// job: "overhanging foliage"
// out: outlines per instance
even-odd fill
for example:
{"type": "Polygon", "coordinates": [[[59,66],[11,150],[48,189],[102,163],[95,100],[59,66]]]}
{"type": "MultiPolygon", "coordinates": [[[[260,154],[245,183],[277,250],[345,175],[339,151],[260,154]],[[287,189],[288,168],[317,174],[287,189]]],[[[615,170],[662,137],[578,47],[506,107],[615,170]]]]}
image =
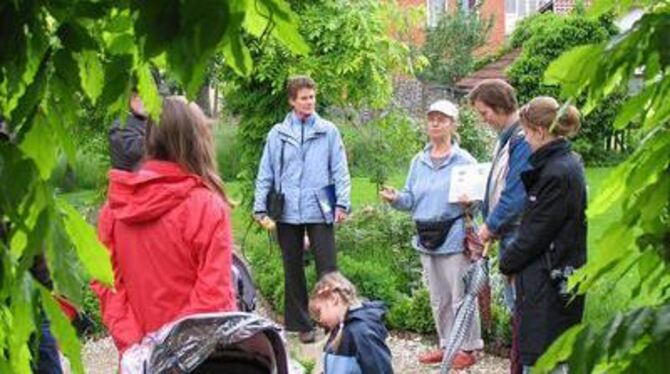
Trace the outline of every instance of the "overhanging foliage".
{"type": "Polygon", "coordinates": [[[56,292],[65,296],[79,306],[82,301],[81,289],[90,278],[111,285],[114,281],[108,253],[98,241],[94,231],[71,205],[56,197],[49,179],[61,152],[74,164],[76,150],[69,133],[76,132],[75,124],[82,120],[83,105],[95,105],[104,109],[106,117],[125,116],[131,85],[136,84],[150,114],[157,118],[161,106],[150,68],[169,69],[192,99],[201,85],[210,58],[219,50],[237,74],[248,74],[253,66],[250,52],[242,37],[243,31],[259,37],[265,32],[294,53],[305,53],[310,49],[297,32],[297,19],[284,0],[205,0],[59,1],[20,0],[1,2],[0,7],[0,113],[6,120],[14,136],[14,142],[0,144],[0,211],[11,228],[9,242],[0,244],[0,373],[30,373],[31,354],[29,343],[44,310],[50,319],[59,344],[72,363],[75,372],[83,372],[75,333],[46,289],[37,286],[28,272],[36,253],[46,250],[56,292]]]}

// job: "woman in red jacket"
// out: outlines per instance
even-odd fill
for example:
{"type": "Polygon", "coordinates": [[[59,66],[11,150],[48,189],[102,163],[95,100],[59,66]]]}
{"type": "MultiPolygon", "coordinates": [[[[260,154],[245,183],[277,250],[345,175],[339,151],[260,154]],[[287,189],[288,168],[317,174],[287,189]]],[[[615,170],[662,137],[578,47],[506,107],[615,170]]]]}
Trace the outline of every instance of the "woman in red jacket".
{"type": "Polygon", "coordinates": [[[231,282],[232,239],[229,206],[221,181],[216,171],[214,142],[208,120],[198,106],[180,97],[165,98],[158,126],[149,121],[145,143],[145,162],[137,172],[114,170],[109,172],[110,185],[107,200],[101,211],[98,228],[99,238],[109,250],[115,275],[113,290],[94,283],[93,287],[99,298],[103,321],[113,338],[120,355],[129,347],[141,341],[144,336],[181,317],[196,313],[229,311],[237,309],[231,282]]]}

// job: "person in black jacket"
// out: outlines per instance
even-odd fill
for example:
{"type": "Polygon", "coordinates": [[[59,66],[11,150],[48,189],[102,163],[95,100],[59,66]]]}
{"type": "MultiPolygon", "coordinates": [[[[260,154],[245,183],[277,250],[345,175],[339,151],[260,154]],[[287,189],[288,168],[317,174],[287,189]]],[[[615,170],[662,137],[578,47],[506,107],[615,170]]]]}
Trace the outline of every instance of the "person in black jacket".
{"type": "Polygon", "coordinates": [[[385,341],[388,334],[383,320],[386,309],[381,302],[359,301],[355,287],[341,273],[334,271],[323,275],[317,283],[315,287],[309,302],[310,313],[317,322],[331,332],[324,348],[324,374],[392,374],[391,352],[385,341]]]}
{"type": "Polygon", "coordinates": [[[128,171],[133,171],[137,169],[144,155],[144,142],[147,120],[147,115],[143,104],[136,89],[133,89],[129,101],[129,114],[125,126],[122,126],[120,119],[115,120],[109,132],[109,142],[112,166],[113,168],[128,171]]]}
{"type": "Polygon", "coordinates": [[[519,332],[521,359],[525,374],[557,337],[570,327],[582,321],[584,306],[584,296],[574,297],[567,289],[567,279],[570,274],[585,264],[587,225],[585,215],[587,200],[583,165],[578,155],[571,152],[571,145],[567,138],[575,134],[580,126],[580,114],[573,105],[562,111],[558,102],[550,97],[537,97],[520,110],[520,119],[524,129],[525,136],[533,151],[530,159],[531,169],[521,174],[528,198],[517,236],[500,258],[499,266],[501,273],[514,276],[517,295],[515,310],[520,321],[519,332]]]}

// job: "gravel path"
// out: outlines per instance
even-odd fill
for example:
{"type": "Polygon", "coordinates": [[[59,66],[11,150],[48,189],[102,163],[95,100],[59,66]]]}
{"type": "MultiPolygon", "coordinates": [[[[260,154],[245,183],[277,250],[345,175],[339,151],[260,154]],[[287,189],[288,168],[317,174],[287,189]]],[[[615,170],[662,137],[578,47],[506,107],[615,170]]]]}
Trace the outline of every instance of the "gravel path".
{"type": "MultiPolygon", "coordinates": [[[[432,345],[429,339],[416,334],[401,333],[403,334],[392,333],[387,342],[392,352],[394,369],[396,373],[411,374],[428,373],[439,373],[439,365],[431,366],[423,366],[418,363],[417,358],[420,353],[431,349],[432,345]]],[[[82,353],[86,373],[95,374],[111,374],[116,372],[117,358],[117,353],[110,337],[101,339],[88,341],[85,345],[82,353]]],[[[321,339],[317,343],[306,345],[299,344],[294,337],[288,337],[288,348],[294,358],[298,358],[301,362],[310,361],[316,363],[313,373],[321,373],[320,361],[322,345],[325,339],[321,339]]],[[[480,374],[503,374],[508,372],[509,364],[508,360],[493,355],[483,354],[475,365],[467,370],[459,373],[480,374]]]]}

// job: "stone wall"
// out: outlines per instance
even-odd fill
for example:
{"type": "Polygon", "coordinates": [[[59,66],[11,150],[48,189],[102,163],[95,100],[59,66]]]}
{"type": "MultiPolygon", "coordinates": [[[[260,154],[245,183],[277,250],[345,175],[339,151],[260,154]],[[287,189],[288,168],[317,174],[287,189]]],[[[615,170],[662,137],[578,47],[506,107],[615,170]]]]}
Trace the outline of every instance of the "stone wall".
{"type": "Polygon", "coordinates": [[[464,95],[464,93],[450,86],[427,83],[422,82],[414,78],[400,77],[396,77],[394,81],[394,96],[391,105],[396,108],[400,108],[406,110],[413,117],[417,119],[423,119],[428,108],[432,102],[442,99],[446,99],[458,103],[464,95]]]}

